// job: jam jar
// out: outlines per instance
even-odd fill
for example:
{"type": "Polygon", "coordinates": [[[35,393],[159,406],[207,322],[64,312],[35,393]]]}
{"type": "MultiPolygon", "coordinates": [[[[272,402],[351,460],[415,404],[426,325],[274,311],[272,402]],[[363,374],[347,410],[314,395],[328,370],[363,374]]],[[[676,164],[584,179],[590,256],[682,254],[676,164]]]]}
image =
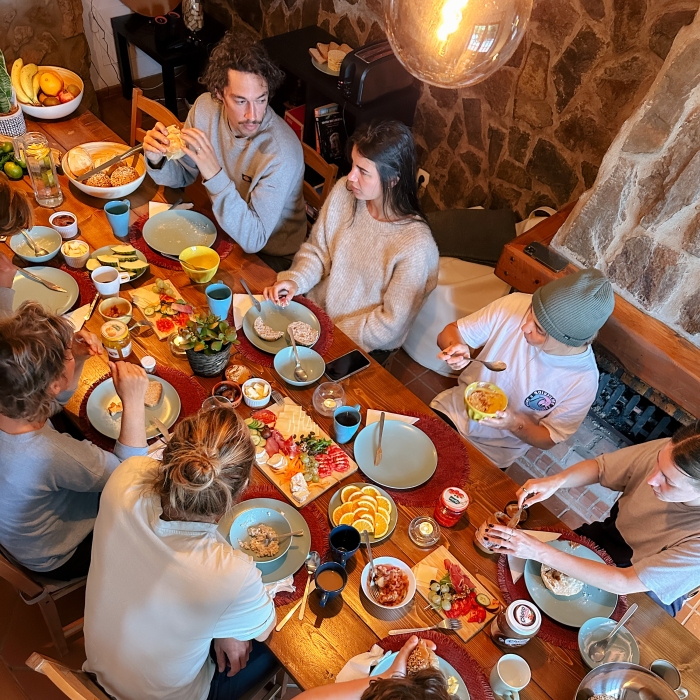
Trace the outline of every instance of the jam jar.
{"type": "Polygon", "coordinates": [[[101,328],[101,339],[110,359],[117,360],[123,359],[129,356],[132,351],[132,343],[129,330],[126,324],[121,321],[115,320],[105,322],[101,328]]]}
{"type": "Polygon", "coordinates": [[[447,527],[455,526],[466,511],[470,501],[469,497],[466,492],[459,488],[455,487],[448,487],[441,494],[436,505],[433,516],[440,525],[447,527]]]}

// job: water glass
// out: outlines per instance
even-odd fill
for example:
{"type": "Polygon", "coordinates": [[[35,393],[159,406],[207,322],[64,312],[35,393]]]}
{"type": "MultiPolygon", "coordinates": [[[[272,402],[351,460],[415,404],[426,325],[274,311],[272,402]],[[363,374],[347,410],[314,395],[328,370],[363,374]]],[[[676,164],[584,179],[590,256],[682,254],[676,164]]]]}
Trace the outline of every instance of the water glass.
{"type": "Polygon", "coordinates": [[[16,143],[21,151],[27,166],[37,203],[41,206],[52,208],[59,206],[63,201],[64,197],[58,179],[51,149],[45,136],[37,132],[29,132],[21,139],[17,139],[16,143]]]}

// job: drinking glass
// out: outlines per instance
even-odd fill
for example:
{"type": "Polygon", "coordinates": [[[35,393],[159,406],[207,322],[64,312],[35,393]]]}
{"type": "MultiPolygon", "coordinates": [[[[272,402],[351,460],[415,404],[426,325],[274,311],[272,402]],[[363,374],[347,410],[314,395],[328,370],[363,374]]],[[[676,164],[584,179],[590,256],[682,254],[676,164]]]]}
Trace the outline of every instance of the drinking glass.
{"type": "Polygon", "coordinates": [[[24,157],[33,187],[36,200],[40,206],[55,208],[63,202],[63,194],[58,179],[51,149],[47,140],[43,135],[37,132],[29,132],[21,139],[17,140],[24,157]]]}

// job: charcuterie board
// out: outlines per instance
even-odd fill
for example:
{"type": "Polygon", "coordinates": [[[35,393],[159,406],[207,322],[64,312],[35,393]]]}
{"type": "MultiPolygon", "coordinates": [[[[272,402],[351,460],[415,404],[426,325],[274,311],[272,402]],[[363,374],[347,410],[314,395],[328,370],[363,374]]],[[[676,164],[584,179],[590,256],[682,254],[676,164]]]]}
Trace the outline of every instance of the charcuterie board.
{"type": "MultiPolygon", "coordinates": [[[[462,627],[455,632],[465,643],[492,621],[496,613],[487,611],[483,606],[479,606],[474,601],[475,596],[481,594],[485,595],[497,605],[498,603],[492,597],[486,588],[480,584],[477,580],[448,550],[445,546],[441,546],[415,565],[412,569],[416,578],[416,590],[429,604],[434,593],[430,588],[431,580],[441,581],[448,572],[447,561],[451,567],[458,567],[466,591],[472,592],[461,605],[469,610],[463,615],[448,615],[452,617],[456,617],[462,621],[462,627]],[[482,618],[477,621],[470,621],[477,617],[482,618]]],[[[445,619],[449,616],[441,609],[437,612],[445,619]]],[[[454,581],[455,576],[451,576],[452,584],[459,583],[454,581]]]]}
{"type": "Polygon", "coordinates": [[[284,495],[296,507],[303,507],[358,470],[358,466],[308,415],[304,410],[290,399],[285,397],[284,403],[253,412],[251,418],[247,420],[257,447],[256,466],[284,495]],[[330,443],[324,452],[314,456],[312,463],[303,459],[304,454],[295,443],[303,436],[313,432],[314,436],[330,443]],[[267,459],[261,452],[260,447],[265,448],[267,459]],[[313,478],[307,481],[304,477],[305,473],[313,478]],[[270,436],[263,439],[262,434],[270,436]],[[303,481],[308,492],[304,490],[303,481]]]}
{"type": "Polygon", "coordinates": [[[180,294],[171,281],[159,279],[153,279],[153,284],[143,286],[129,291],[133,302],[141,311],[146,319],[150,321],[159,340],[169,337],[173,332],[186,325],[194,311],[192,306],[183,301],[180,294]]]}

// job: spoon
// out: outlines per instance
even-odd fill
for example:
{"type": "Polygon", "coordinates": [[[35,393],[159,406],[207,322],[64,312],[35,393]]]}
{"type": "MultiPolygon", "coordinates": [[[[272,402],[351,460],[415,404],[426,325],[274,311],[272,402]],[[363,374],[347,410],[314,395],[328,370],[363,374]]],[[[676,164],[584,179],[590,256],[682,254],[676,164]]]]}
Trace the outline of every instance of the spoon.
{"type": "Polygon", "coordinates": [[[49,251],[38,244],[30,237],[26,229],[19,229],[27,241],[30,245],[36,257],[47,255],[51,252],[49,251]]]}
{"type": "Polygon", "coordinates": [[[308,574],[307,581],[298,617],[300,621],[304,618],[306,604],[308,596],[311,579],[315,573],[321,562],[320,556],[317,551],[311,551],[308,556],[305,562],[305,566],[308,574]]]}
{"type": "Polygon", "coordinates": [[[636,611],[638,607],[637,603],[633,603],[625,614],[609,634],[603,639],[596,642],[589,648],[588,653],[589,657],[596,663],[603,661],[607,652],[609,646],[615,636],[622,627],[631,617],[636,611]]]}
{"type": "Polygon", "coordinates": [[[296,362],[294,370],[294,376],[296,380],[300,382],[304,382],[308,381],[308,375],[301,365],[298,353],[296,342],[294,336],[292,332],[288,330],[289,335],[291,340],[296,362]]]}
{"type": "MultiPolygon", "coordinates": [[[[129,331],[132,333],[138,329],[146,327],[147,328],[153,328],[153,324],[147,320],[143,320],[133,324],[133,325],[129,327],[129,331]]],[[[137,335],[142,334],[139,329],[137,335]]]]}
{"type": "Polygon", "coordinates": [[[278,535],[271,538],[265,538],[264,543],[265,546],[269,546],[270,542],[276,539],[278,542],[283,540],[289,537],[300,536],[304,534],[304,530],[298,530],[278,535]]]}
{"type": "Polygon", "coordinates": [[[492,362],[483,360],[476,358],[469,358],[471,362],[477,362],[482,363],[488,370],[496,372],[500,372],[506,370],[507,366],[505,362],[501,361],[494,361],[492,362]]]}

